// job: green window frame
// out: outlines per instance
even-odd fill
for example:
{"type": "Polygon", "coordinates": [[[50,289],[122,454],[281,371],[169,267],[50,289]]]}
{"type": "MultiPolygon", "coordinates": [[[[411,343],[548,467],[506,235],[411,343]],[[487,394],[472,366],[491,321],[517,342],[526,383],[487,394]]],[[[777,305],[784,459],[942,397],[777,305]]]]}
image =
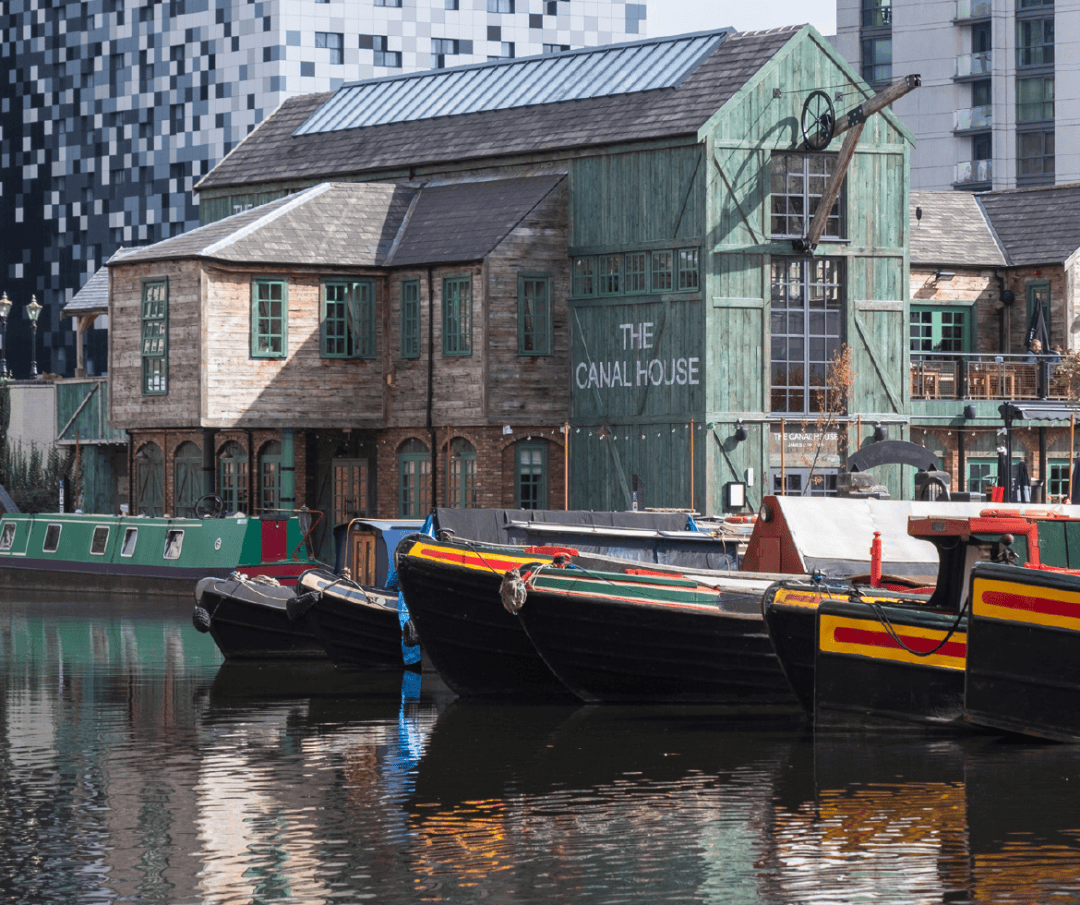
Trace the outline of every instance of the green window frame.
{"type": "Polygon", "coordinates": [[[322,283],[321,354],[323,358],[351,358],[372,359],[376,356],[375,327],[375,280],[346,281],[342,280],[327,280],[322,283]]]}
{"type": "Polygon", "coordinates": [[[425,518],[431,509],[430,490],[431,486],[430,475],[430,454],[424,442],[414,438],[404,442],[399,449],[398,460],[399,488],[399,518],[425,518]]]}
{"type": "Polygon", "coordinates": [[[225,512],[246,512],[248,508],[248,457],[243,447],[237,441],[229,441],[222,450],[219,459],[219,475],[218,496],[222,499],[225,512]]]}
{"type": "Polygon", "coordinates": [[[419,358],[421,343],[420,296],[420,280],[404,280],[400,285],[401,299],[401,341],[400,356],[404,359],[412,359],[419,358]]]}
{"type": "MultiPolygon", "coordinates": [[[[1049,335],[1051,330],[1051,310],[1050,287],[1049,281],[1034,281],[1026,284],[1025,290],[1026,298],[1026,311],[1025,330],[1029,324],[1037,301],[1041,301],[1044,321],[1049,335]]],[[[1049,348],[1043,351],[1049,352],[1049,348]]]]}
{"type": "Polygon", "coordinates": [[[552,333],[551,277],[545,274],[518,274],[518,355],[545,356],[552,354],[552,333]]]}
{"type": "Polygon", "coordinates": [[[624,255],[623,278],[626,293],[645,293],[648,287],[647,274],[647,252],[629,252],[624,255]]]}
{"type": "Polygon", "coordinates": [[[677,262],[677,287],[679,291],[693,291],[700,288],[699,264],[699,250],[695,248],[685,248],[676,250],[677,262]]]}
{"type": "Polygon", "coordinates": [[[168,279],[164,278],[144,282],[142,288],[141,317],[141,335],[142,395],[166,395],[168,391],[168,279]]]}
{"type": "Polygon", "coordinates": [[[595,256],[574,257],[573,266],[573,296],[578,297],[588,297],[596,295],[597,283],[596,277],[597,261],[595,256]]]}
{"type": "Polygon", "coordinates": [[[654,251],[650,253],[650,292],[670,292],[674,287],[674,253],[666,249],[661,251],[654,251]]]}
{"type": "Polygon", "coordinates": [[[515,450],[515,497],[516,507],[520,509],[546,509],[548,498],[548,470],[547,443],[520,443],[515,450]]]}
{"type": "Polygon", "coordinates": [[[608,254],[599,256],[598,260],[599,290],[599,295],[617,295],[622,293],[623,289],[622,276],[623,254],[608,254]]]}
{"type": "Polygon", "coordinates": [[[281,511],[281,478],[283,461],[282,456],[282,447],[280,441],[273,440],[267,443],[261,452],[259,458],[259,499],[261,513],[272,513],[281,511]]]}
{"type": "Polygon", "coordinates": [[[278,278],[255,278],[252,282],[251,339],[251,356],[258,358],[283,358],[287,356],[288,342],[287,330],[288,324],[288,288],[285,280],[278,278]]]}
{"type": "Polygon", "coordinates": [[[475,447],[470,441],[457,436],[450,443],[449,476],[447,492],[447,507],[468,509],[477,507],[476,471],[477,467],[477,452],[475,447]]]}
{"type": "Polygon", "coordinates": [[[971,308],[964,306],[924,306],[912,305],[909,315],[909,330],[910,352],[915,353],[964,353],[971,350],[973,321],[971,308]]]}
{"type": "Polygon", "coordinates": [[[1045,484],[1046,496],[1047,501],[1054,501],[1055,498],[1066,503],[1070,501],[1070,461],[1066,459],[1049,459],[1047,463],[1047,471],[1045,484]]]}
{"type": "Polygon", "coordinates": [[[997,486],[998,478],[998,458],[967,458],[967,491],[972,492],[979,492],[985,494],[986,498],[990,499],[993,488],[997,486]]]}
{"type": "Polygon", "coordinates": [[[443,279],[442,310],[442,347],[444,356],[466,356],[471,354],[471,326],[472,318],[471,277],[448,277],[443,279]]]}

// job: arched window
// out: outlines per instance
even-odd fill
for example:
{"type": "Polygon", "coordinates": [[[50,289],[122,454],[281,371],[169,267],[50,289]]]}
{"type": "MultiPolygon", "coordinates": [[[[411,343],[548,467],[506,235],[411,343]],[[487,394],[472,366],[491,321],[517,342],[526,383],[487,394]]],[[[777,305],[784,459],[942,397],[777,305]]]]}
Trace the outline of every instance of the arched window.
{"type": "Polygon", "coordinates": [[[430,454],[426,445],[416,438],[405,441],[398,449],[399,476],[399,517],[410,518],[425,518],[431,509],[430,483],[430,454]]]}
{"type": "Polygon", "coordinates": [[[201,449],[194,442],[186,441],[177,448],[174,459],[174,514],[178,517],[195,517],[194,506],[198,499],[203,496],[202,457],[201,449]]]}
{"type": "Polygon", "coordinates": [[[248,508],[248,459],[245,449],[236,441],[229,441],[222,449],[219,455],[219,495],[223,501],[225,512],[246,512],[248,508]]]}
{"type": "Polygon", "coordinates": [[[548,509],[548,446],[547,442],[535,443],[519,443],[515,451],[515,494],[517,507],[523,509],[548,509]]]}
{"type": "Polygon", "coordinates": [[[475,508],[477,504],[476,485],[476,467],[477,455],[475,446],[465,438],[457,437],[450,442],[448,471],[447,506],[455,508],[475,508]]]}
{"type": "Polygon", "coordinates": [[[136,491],[136,514],[143,514],[149,516],[164,516],[164,459],[161,449],[152,441],[141,446],[135,455],[136,491]]]}
{"type": "Polygon", "coordinates": [[[259,459],[260,501],[260,512],[265,513],[272,513],[281,508],[281,482],[282,450],[281,443],[275,440],[267,443],[263,446],[259,459]]]}

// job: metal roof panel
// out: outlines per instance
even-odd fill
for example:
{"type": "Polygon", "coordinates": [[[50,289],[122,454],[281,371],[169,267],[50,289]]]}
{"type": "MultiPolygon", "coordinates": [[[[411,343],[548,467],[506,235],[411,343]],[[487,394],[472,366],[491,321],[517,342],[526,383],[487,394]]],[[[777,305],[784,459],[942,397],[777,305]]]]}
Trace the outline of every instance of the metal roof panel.
{"type": "Polygon", "coordinates": [[[677,86],[733,31],[708,32],[461,67],[345,84],[293,134],[307,135],[471,113],[626,94],[677,86]]]}

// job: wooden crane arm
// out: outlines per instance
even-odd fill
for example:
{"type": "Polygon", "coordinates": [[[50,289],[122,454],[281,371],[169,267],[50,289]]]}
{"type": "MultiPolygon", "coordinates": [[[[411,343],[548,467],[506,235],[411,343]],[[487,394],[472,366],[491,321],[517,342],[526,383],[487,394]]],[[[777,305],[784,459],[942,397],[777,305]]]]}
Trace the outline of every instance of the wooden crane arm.
{"type": "Polygon", "coordinates": [[[818,202],[814,217],[804,239],[793,240],[793,246],[798,251],[812,253],[818,243],[826,225],[828,216],[839,195],[858,141],[867,118],[889,106],[895,101],[921,85],[921,75],[914,74],[895,81],[883,90],[837,119],[831,134],[847,133],[838,155],[836,166],[818,202]]]}

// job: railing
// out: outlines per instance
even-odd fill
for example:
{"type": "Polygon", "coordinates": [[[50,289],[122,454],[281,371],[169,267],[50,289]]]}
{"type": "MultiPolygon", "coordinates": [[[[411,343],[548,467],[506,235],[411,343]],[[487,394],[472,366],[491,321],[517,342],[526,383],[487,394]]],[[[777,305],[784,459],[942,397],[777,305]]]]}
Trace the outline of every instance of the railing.
{"type": "Polygon", "coordinates": [[[1024,355],[913,353],[911,367],[911,398],[918,400],[954,399],[991,400],[1040,399],[1068,399],[1067,388],[1064,379],[1054,379],[1058,360],[1054,357],[1041,357],[1037,362],[1024,355]]]}
{"type": "Polygon", "coordinates": [[[956,66],[955,77],[960,78],[976,77],[989,75],[991,70],[991,51],[983,51],[975,53],[961,55],[956,58],[956,66]]]}
{"type": "Polygon", "coordinates": [[[970,108],[956,110],[954,116],[954,131],[967,131],[979,129],[989,129],[992,125],[992,105],[982,105],[970,108]]]}
{"type": "Polygon", "coordinates": [[[961,20],[982,18],[986,18],[990,16],[992,12],[992,4],[991,0],[957,0],[956,9],[956,19],[961,20]]]}
{"type": "Polygon", "coordinates": [[[957,163],[955,167],[955,175],[954,184],[959,185],[992,182],[993,174],[992,159],[965,161],[957,163]]]}

